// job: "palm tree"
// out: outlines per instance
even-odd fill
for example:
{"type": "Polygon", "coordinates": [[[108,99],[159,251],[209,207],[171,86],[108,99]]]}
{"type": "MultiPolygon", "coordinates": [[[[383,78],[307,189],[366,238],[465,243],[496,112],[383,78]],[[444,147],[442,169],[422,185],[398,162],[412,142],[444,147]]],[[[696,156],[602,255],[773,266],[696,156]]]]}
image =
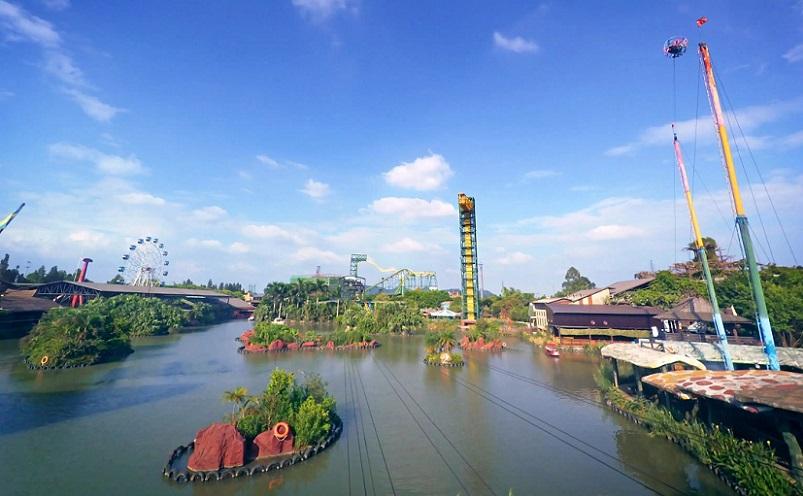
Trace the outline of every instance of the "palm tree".
{"type": "Polygon", "coordinates": [[[229,391],[225,391],[223,395],[223,401],[232,403],[232,414],[231,414],[233,423],[236,423],[237,413],[245,407],[250,401],[247,388],[241,386],[229,391]]]}
{"type": "Polygon", "coordinates": [[[454,331],[450,330],[444,330],[439,334],[438,338],[438,342],[439,350],[447,352],[451,352],[449,351],[456,346],[456,341],[454,331]]]}

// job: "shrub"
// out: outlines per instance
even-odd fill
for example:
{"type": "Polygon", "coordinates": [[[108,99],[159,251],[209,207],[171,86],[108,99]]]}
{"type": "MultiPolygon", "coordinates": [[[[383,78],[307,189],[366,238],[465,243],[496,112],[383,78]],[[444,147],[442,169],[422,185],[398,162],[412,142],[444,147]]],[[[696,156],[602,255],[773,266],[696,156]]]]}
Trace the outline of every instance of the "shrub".
{"type": "Polygon", "coordinates": [[[253,343],[267,346],[276,339],[280,339],[285,342],[295,342],[299,341],[299,335],[298,331],[283,324],[264,322],[258,322],[254,328],[254,333],[250,339],[253,343]]]}
{"type": "Polygon", "coordinates": [[[322,438],[329,433],[331,426],[329,410],[322,404],[318,402],[312,397],[307,397],[300,406],[294,417],[294,424],[296,439],[296,447],[301,447],[308,446],[322,438]]]}

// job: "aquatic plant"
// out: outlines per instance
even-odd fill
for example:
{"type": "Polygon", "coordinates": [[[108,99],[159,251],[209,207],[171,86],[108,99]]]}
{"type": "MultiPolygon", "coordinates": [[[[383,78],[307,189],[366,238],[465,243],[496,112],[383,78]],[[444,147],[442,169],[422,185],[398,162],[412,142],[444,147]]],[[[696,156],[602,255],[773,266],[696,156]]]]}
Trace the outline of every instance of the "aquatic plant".
{"type": "Polygon", "coordinates": [[[660,436],[675,440],[702,463],[720,470],[747,494],[768,496],[780,494],[803,495],[803,491],[799,485],[795,485],[778,467],[774,451],[768,444],[760,443],[736,437],[731,431],[722,429],[716,425],[709,428],[695,419],[676,420],[669,411],[643,398],[632,398],[612,385],[612,367],[604,361],[595,377],[605,399],[615,407],[640,419],[651,435],[660,436]]]}

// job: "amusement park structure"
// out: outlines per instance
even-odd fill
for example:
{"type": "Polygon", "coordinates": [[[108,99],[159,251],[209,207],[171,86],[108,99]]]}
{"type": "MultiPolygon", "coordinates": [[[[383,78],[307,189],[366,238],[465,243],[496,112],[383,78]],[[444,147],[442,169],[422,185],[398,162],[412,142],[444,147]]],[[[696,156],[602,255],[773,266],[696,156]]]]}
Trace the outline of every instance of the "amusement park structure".
{"type": "Polygon", "coordinates": [[[437,289],[437,277],[435,272],[431,271],[418,271],[406,268],[399,269],[395,268],[387,268],[383,267],[365,254],[352,254],[350,264],[350,278],[364,281],[364,278],[360,277],[358,273],[359,263],[365,262],[372,266],[382,274],[388,275],[381,277],[380,281],[366,289],[365,292],[369,294],[379,292],[403,295],[405,291],[419,289],[437,289]]]}
{"type": "Polygon", "coordinates": [[[160,286],[163,280],[168,274],[169,259],[167,259],[168,253],[163,242],[160,242],[159,238],[149,236],[137,239],[136,243],[130,245],[128,252],[121,257],[125,264],[118,267],[118,271],[124,278],[127,284],[134,286],[160,286]]]}
{"type": "Polygon", "coordinates": [[[462,316],[465,321],[476,321],[479,315],[478,268],[476,238],[476,224],[475,199],[459,192],[458,199],[460,237],[460,255],[462,286],[463,312],[462,316]]]}

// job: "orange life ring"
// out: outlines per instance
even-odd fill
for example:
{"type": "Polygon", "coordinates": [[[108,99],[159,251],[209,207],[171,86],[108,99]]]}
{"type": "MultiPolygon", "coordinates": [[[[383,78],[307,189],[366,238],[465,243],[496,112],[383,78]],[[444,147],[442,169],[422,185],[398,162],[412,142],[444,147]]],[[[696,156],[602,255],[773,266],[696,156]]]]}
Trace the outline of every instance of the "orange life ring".
{"type": "Polygon", "coordinates": [[[287,437],[290,432],[290,428],[288,422],[279,422],[273,427],[274,435],[278,440],[282,441],[287,437]]]}
{"type": "Polygon", "coordinates": [[[42,366],[46,365],[49,361],[49,357],[46,355],[42,357],[40,361],[40,365],[42,366]]]}

